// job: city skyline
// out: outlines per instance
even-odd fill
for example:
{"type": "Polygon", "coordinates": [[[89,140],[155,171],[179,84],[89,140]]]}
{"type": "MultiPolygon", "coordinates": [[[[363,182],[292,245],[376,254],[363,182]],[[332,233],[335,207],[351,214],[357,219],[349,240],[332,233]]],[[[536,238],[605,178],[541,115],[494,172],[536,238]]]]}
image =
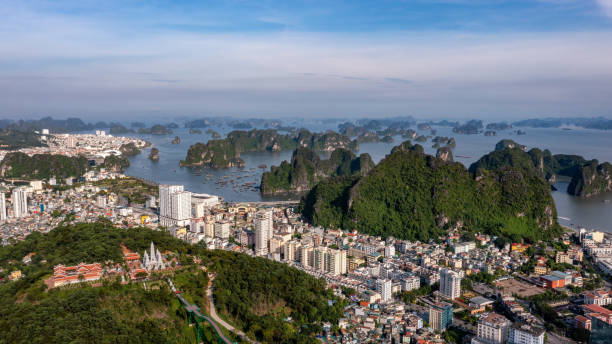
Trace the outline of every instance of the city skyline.
{"type": "Polygon", "coordinates": [[[6,19],[0,26],[0,84],[6,91],[0,98],[1,117],[79,116],[116,119],[174,115],[178,116],[295,117],[360,116],[377,117],[410,115],[421,118],[478,118],[612,115],[612,102],[607,91],[612,88],[612,64],[608,57],[612,52],[612,2],[608,0],[462,1],[387,1],[377,6],[364,2],[210,2],[204,5],[196,2],[103,3],[62,1],[51,3],[32,1],[0,5],[0,11],[6,19]]]}

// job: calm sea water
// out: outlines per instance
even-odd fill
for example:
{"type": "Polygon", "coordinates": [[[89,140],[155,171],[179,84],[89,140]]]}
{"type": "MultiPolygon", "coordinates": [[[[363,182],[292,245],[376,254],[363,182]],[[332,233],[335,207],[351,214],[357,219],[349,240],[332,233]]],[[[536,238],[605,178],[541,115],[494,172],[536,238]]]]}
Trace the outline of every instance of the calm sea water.
{"type": "MultiPolygon", "coordinates": [[[[197,142],[205,142],[212,138],[207,134],[189,134],[187,129],[175,129],[173,135],[158,136],[154,135],[133,135],[151,142],[160,150],[160,160],[156,163],[148,159],[148,150],[130,159],[132,164],[125,173],[161,183],[183,184],[191,192],[216,194],[228,201],[255,201],[264,200],[256,189],[244,185],[248,183],[252,186],[259,185],[261,174],[271,166],[290,159],[292,151],[285,151],[277,153],[263,152],[241,154],[246,163],[246,168],[210,169],[179,167],[179,161],[184,158],[189,146],[197,142]],[[170,144],[175,135],[181,137],[182,142],[177,145],[170,144]],[[266,169],[261,169],[259,165],[266,165],[266,169]]],[[[518,136],[509,131],[500,132],[494,137],[487,137],[483,135],[461,135],[453,133],[450,127],[435,127],[439,136],[455,137],[457,145],[453,152],[455,160],[468,166],[483,155],[493,150],[496,143],[502,139],[512,139],[531,148],[549,149],[553,154],[560,153],[581,155],[588,159],[597,159],[601,161],[612,161],[612,133],[604,131],[582,129],[564,130],[555,128],[551,129],[526,129],[527,135],[518,136]]],[[[556,204],[560,223],[568,226],[594,228],[612,232],[612,202],[603,202],[608,199],[612,200],[612,194],[608,193],[588,200],[583,200],[566,194],[567,181],[560,181],[555,185],[559,191],[552,192],[556,204]]],[[[396,145],[402,141],[401,137],[396,137],[395,143],[373,143],[361,144],[359,153],[369,153],[375,162],[380,161],[396,145]]],[[[335,129],[335,124],[319,124],[310,128],[313,132],[327,129],[335,129]]],[[[422,143],[427,153],[435,154],[436,149],[432,148],[432,142],[422,143]]],[[[232,129],[226,128],[212,128],[224,135],[232,129]]],[[[428,134],[429,130],[421,133],[428,134]]]]}

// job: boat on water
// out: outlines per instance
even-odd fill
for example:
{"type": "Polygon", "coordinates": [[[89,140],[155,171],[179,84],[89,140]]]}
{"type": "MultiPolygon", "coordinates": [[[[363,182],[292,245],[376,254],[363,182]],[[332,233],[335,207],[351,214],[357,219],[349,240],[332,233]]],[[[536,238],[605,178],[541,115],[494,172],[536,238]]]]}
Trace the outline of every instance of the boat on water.
{"type": "Polygon", "coordinates": [[[570,218],[558,216],[558,218],[566,221],[571,221],[571,219],[570,218]]]}

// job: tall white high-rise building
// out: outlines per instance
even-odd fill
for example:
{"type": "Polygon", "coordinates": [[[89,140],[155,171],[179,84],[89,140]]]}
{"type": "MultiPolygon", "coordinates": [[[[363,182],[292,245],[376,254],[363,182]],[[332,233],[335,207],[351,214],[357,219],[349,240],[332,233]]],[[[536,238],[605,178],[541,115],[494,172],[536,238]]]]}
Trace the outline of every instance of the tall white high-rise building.
{"type": "Polygon", "coordinates": [[[182,185],[169,185],[163,184],[159,186],[159,201],[160,223],[164,226],[181,225],[185,225],[187,221],[191,218],[191,193],[185,192],[182,185]]]}
{"type": "Polygon", "coordinates": [[[171,194],[171,218],[175,221],[177,225],[185,225],[187,221],[191,218],[191,193],[186,191],[179,191],[171,194]]]}
{"type": "Polygon", "coordinates": [[[223,222],[215,222],[214,227],[214,236],[218,238],[224,239],[228,239],[230,235],[230,226],[229,222],[225,221],[221,221],[223,222]]]}
{"type": "Polygon", "coordinates": [[[452,270],[448,269],[442,269],[440,272],[440,293],[445,296],[451,299],[455,299],[459,297],[461,292],[461,278],[458,273],[452,270]]]}
{"type": "Polygon", "coordinates": [[[4,192],[0,192],[0,221],[5,221],[7,218],[6,199],[5,194],[4,192]]]}
{"type": "Polygon", "coordinates": [[[388,279],[377,279],[376,284],[376,290],[381,296],[381,297],[382,302],[386,302],[392,299],[392,295],[391,291],[392,287],[392,281],[388,279]]]}
{"type": "Polygon", "coordinates": [[[326,254],[326,271],[333,275],[346,274],[347,270],[347,251],[343,250],[329,249],[326,254]]]}
{"type": "Polygon", "coordinates": [[[268,254],[268,245],[269,241],[272,237],[273,231],[273,225],[272,210],[263,210],[256,213],[254,221],[255,227],[255,254],[259,256],[263,256],[268,254]]]}
{"type": "Polygon", "coordinates": [[[25,188],[15,188],[12,193],[13,213],[15,218],[20,218],[28,215],[28,208],[27,199],[28,193],[25,188]]]}

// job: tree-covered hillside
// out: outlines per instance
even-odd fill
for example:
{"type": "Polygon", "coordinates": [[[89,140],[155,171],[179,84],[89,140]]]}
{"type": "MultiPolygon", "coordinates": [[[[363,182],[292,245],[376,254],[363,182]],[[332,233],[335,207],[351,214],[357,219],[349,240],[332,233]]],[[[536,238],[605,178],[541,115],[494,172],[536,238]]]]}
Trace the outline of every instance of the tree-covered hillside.
{"type": "Polygon", "coordinates": [[[95,167],[90,165],[88,159],[83,156],[74,156],[74,157],[57,154],[37,154],[30,156],[21,152],[12,152],[7,154],[0,164],[0,177],[5,178],[34,179],[48,179],[52,177],[60,178],[75,177],[81,177],[88,171],[95,168],[103,167],[111,171],[120,172],[129,166],[129,160],[124,156],[111,155],[105,158],[103,164],[95,167]]]}
{"type": "Polygon", "coordinates": [[[557,154],[553,155],[548,149],[543,151],[537,148],[526,151],[526,147],[509,140],[502,140],[496,146],[496,150],[486,155],[470,166],[470,172],[475,173],[479,170],[493,170],[509,166],[529,170],[539,174],[551,183],[555,182],[558,175],[572,178],[567,190],[569,194],[586,198],[603,192],[612,191],[612,165],[605,163],[600,164],[597,160],[589,161],[578,155],[557,154]]]}
{"type": "Polygon", "coordinates": [[[533,169],[509,166],[493,170],[482,170],[478,173],[470,173],[463,165],[424,154],[421,145],[413,145],[408,141],[396,147],[366,177],[350,177],[329,179],[318,184],[303,198],[301,206],[303,215],[316,225],[355,229],[368,234],[408,239],[426,240],[437,237],[449,228],[461,228],[465,230],[480,231],[535,240],[551,235],[556,226],[556,211],[547,182],[533,169]]]}
{"type": "Polygon", "coordinates": [[[42,141],[41,143],[40,135],[35,133],[32,131],[22,131],[11,129],[0,129],[0,149],[5,149],[12,150],[24,148],[47,146],[42,141]]]}
{"type": "Polygon", "coordinates": [[[249,131],[231,131],[225,139],[211,140],[206,143],[196,143],[189,148],[185,159],[180,164],[184,166],[202,166],[216,168],[224,168],[244,165],[244,161],[240,158],[240,154],[246,152],[292,150],[303,146],[318,151],[332,151],[337,148],[343,148],[351,150],[357,150],[357,143],[349,138],[334,132],[318,133],[311,133],[305,130],[290,134],[281,134],[272,129],[254,129],[249,131]]]}
{"type": "Polygon", "coordinates": [[[0,248],[0,277],[6,281],[0,285],[0,343],[66,343],[70,342],[119,343],[192,343],[195,339],[193,328],[188,327],[187,315],[163,279],[147,281],[147,288],[141,283],[121,284],[118,276],[106,277],[98,287],[85,285],[48,289],[42,281],[52,274],[54,266],[58,264],[70,265],[93,262],[123,264],[120,244],[141,255],[152,241],[161,252],[171,251],[176,265],[174,270],[163,273],[171,278],[189,301],[197,303],[205,313],[207,309],[206,289],[209,279],[203,268],[214,274],[214,296],[218,313],[261,342],[300,343],[312,341],[311,334],[319,330],[322,321],[336,323],[342,312],[342,302],[325,289],[324,282],[286,265],[259,258],[223,251],[210,251],[200,246],[192,245],[175,238],[165,231],[155,231],[144,228],[118,229],[107,221],[95,223],[61,226],[45,234],[33,233],[23,241],[0,248]],[[5,277],[13,270],[21,270],[24,277],[14,282],[7,282],[5,277]],[[35,252],[29,265],[22,262],[23,257],[35,252]],[[283,320],[289,316],[294,319],[290,322],[283,320]],[[201,263],[194,263],[196,257],[201,263]]]}
{"type": "Polygon", "coordinates": [[[294,151],[290,162],[283,161],[280,166],[272,166],[270,171],[263,173],[261,181],[261,192],[265,195],[270,195],[282,193],[299,193],[306,192],[318,182],[327,178],[338,176],[365,175],[374,165],[369,154],[363,154],[358,157],[352,152],[348,150],[340,148],[333,151],[329,159],[325,160],[320,159],[317,153],[312,149],[300,147],[294,151]]]}

